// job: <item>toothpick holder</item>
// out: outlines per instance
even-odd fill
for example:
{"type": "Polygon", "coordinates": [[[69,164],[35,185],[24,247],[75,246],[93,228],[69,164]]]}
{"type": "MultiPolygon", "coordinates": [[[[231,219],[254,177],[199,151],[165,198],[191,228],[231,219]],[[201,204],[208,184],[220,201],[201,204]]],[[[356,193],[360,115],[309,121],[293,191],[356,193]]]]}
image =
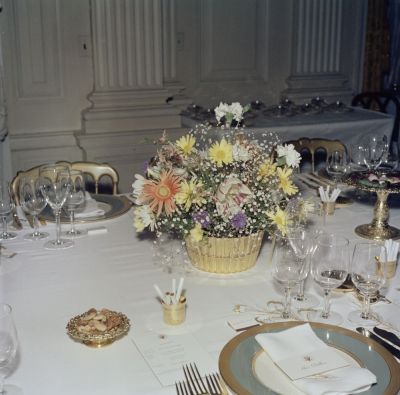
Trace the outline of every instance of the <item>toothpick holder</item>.
{"type": "Polygon", "coordinates": [[[163,320],[165,324],[170,325],[180,325],[185,321],[186,317],[186,298],[181,296],[179,303],[173,304],[168,304],[162,303],[163,315],[163,320]]]}
{"type": "Polygon", "coordinates": [[[335,201],[331,202],[330,201],[326,202],[323,201],[322,204],[322,208],[323,214],[329,215],[333,215],[334,214],[336,202],[335,201]]]}

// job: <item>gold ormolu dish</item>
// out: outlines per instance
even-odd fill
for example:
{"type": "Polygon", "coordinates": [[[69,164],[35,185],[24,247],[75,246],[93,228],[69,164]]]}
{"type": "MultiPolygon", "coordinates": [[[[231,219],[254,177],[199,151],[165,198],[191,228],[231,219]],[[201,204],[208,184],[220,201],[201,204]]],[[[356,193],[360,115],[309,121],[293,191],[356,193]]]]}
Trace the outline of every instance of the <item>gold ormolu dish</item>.
{"type": "Polygon", "coordinates": [[[86,345],[92,347],[100,348],[106,345],[110,344],[124,336],[130,329],[130,321],[127,316],[122,313],[109,310],[110,314],[114,314],[120,318],[121,322],[118,326],[104,332],[100,332],[96,330],[90,333],[84,333],[78,330],[78,325],[82,319],[88,312],[82,314],[74,317],[69,321],[66,327],[68,335],[73,339],[86,345]]]}
{"type": "Polygon", "coordinates": [[[223,274],[241,272],[249,269],[255,265],[261,247],[264,231],[247,236],[232,238],[223,238],[209,237],[199,242],[193,242],[188,236],[186,243],[188,255],[194,267],[200,270],[213,273],[218,273],[223,274]]]}

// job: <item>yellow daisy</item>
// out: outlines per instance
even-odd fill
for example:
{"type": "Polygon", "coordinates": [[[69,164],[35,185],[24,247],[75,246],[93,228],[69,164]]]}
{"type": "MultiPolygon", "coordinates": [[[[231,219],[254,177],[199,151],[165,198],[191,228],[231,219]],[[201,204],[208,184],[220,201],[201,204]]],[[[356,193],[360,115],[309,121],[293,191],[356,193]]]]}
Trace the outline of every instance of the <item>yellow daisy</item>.
{"type": "Polygon", "coordinates": [[[264,161],[259,168],[258,173],[259,177],[264,178],[273,176],[276,172],[277,166],[273,161],[272,159],[267,159],[269,160],[264,161]]]}
{"type": "Polygon", "coordinates": [[[286,212],[281,209],[281,208],[277,207],[275,212],[268,212],[267,215],[271,220],[273,224],[277,227],[280,232],[284,235],[287,233],[287,224],[288,220],[286,212]]]}
{"type": "Polygon", "coordinates": [[[184,208],[187,212],[193,204],[199,204],[197,205],[205,204],[206,200],[202,197],[202,193],[203,185],[201,181],[197,181],[195,178],[188,181],[184,180],[180,185],[180,190],[175,197],[175,201],[181,205],[185,204],[184,208]]]}
{"type": "Polygon", "coordinates": [[[298,189],[289,178],[292,173],[292,169],[288,168],[278,168],[277,171],[279,179],[279,188],[281,188],[285,194],[289,195],[289,196],[294,194],[298,192],[298,189]]]}
{"type": "Polygon", "coordinates": [[[220,143],[216,142],[210,147],[209,152],[210,159],[217,164],[218,167],[220,167],[224,164],[228,164],[232,162],[233,160],[233,153],[232,149],[233,149],[232,145],[229,143],[223,138],[220,143]]]}
{"type": "Polygon", "coordinates": [[[190,155],[190,154],[192,151],[195,144],[196,140],[192,135],[188,134],[189,135],[183,136],[178,140],[177,139],[176,144],[181,150],[185,155],[190,155]]]}
{"type": "Polygon", "coordinates": [[[198,242],[202,240],[203,238],[203,231],[201,225],[198,223],[196,223],[195,227],[191,229],[190,233],[190,237],[193,242],[198,242]]]}

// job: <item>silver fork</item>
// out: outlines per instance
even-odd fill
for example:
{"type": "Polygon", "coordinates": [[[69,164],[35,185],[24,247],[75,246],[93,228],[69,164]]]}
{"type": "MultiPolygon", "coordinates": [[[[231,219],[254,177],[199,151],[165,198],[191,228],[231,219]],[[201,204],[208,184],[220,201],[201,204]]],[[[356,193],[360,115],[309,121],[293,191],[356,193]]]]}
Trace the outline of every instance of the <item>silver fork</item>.
{"type": "Polygon", "coordinates": [[[177,395],[192,395],[192,393],[189,388],[187,383],[182,381],[183,382],[176,382],[175,384],[177,395]]]}
{"type": "Polygon", "coordinates": [[[218,373],[213,373],[215,374],[206,375],[206,377],[205,377],[209,391],[211,395],[228,395],[228,391],[226,386],[222,379],[218,373]]]}
{"type": "Polygon", "coordinates": [[[196,364],[192,363],[194,364],[184,365],[183,364],[183,369],[186,380],[187,381],[189,385],[189,389],[193,390],[192,393],[194,395],[201,395],[208,394],[206,386],[197,368],[196,364]]]}

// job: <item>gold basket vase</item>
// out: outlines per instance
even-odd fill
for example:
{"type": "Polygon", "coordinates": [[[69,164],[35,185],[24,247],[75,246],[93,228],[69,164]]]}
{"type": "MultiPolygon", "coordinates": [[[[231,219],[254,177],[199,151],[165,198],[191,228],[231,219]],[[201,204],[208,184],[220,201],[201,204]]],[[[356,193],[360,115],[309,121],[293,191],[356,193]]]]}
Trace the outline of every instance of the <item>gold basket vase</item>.
{"type": "Polygon", "coordinates": [[[186,238],[186,243],[188,255],[194,267],[200,270],[212,273],[232,273],[241,272],[249,269],[255,265],[257,258],[259,254],[264,234],[264,230],[251,235],[234,238],[223,238],[209,237],[199,242],[193,242],[190,238],[186,238]]]}

